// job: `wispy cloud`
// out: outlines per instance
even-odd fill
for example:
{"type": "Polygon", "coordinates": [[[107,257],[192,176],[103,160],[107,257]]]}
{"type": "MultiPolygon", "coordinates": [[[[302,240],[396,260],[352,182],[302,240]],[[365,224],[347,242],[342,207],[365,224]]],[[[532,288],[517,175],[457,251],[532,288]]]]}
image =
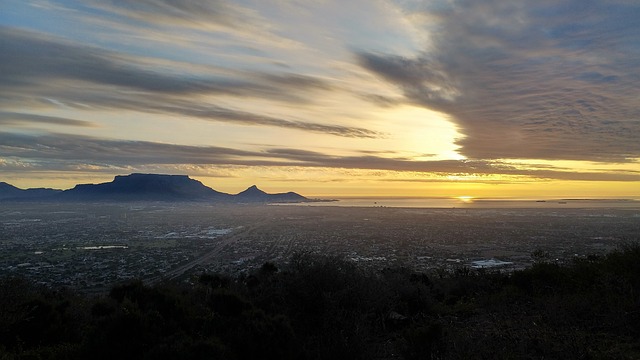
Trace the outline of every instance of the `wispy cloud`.
{"type": "Polygon", "coordinates": [[[53,99],[68,106],[81,108],[92,107],[120,110],[126,109],[143,113],[162,113],[223,122],[230,122],[247,125],[272,126],[340,136],[372,138],[382,136],[377,132],[364,128],[322,123],[289,117],[277,117],[224,107],[201,99],[207,95],[228,96],[240,98],[268,99],[299,104],[307,102],[302,93],[310,96],[309,92],[331,90],[331,86],[322,80],[314,77],[292,73],[256,73],[248,74],[233,70],[235,77],[213,76],[209,74],[172,75],[157,69],[143,67],[145,59],[134,59],[124,55],[92,47],[74,44],[41,34],[9,28],[0,28],[0,36],[4,37],[0,45],[0,61],[6,71],[0,72],[0,91],[7,105],[32,105],[39,100],[42,107],[44,103],[41,99],[53,99]]]}
{"type": "Polygon", "coordinates": [[[199,27],[205,25],[217,24],[223,26],[237,28],[261,22],[259,14],[252,10],[241,6],[235,2],[223,0],[210,0],[206,1],[192,0],[108,0],[106,1],[92,1],[93,5],[101,9],[132,19],[161,25],[176,24],[199,27]]]}
{"type": "Polygon", "coordinates": [[[0,43],[0,59],[5,70],[0,75],[4,90],[8,92],[17,87],[38,84],[46,81],[71,80],[124,88],[158,94],[190,95],[195,94],[218,94],[242,97],[256,97],[299,102],[305,99],[295,95],[295,90],[316,89],[330,89],[329,85],[323,83],[320,79],[294,74],[248,74],[243,78],[243,74],[235,70],[226,70],[234,76],[212,76],[206,73],[173,73],[161,64],[150,63],[151,59],[138,58],[93,47],[71,43],[44,34],[19,30],[14,28],[0,27],[0,34],[4,40],[0,43]]]}
{"type": "Polygon", "coordinates": [[[82,120],[70,119],[66,118],[25,113],[11,112],[0,111],[0,124],[7,125],[28,124],[35,123],[70,126],[85,127],[95,127],[98,125],[93,122],[82,120]]]}

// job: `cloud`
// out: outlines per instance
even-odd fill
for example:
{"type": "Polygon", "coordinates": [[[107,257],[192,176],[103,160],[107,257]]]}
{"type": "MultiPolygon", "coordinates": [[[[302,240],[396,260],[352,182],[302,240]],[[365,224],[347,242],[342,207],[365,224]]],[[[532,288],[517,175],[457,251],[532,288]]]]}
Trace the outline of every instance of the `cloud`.
{"type": "Polygon", "coordinates": [[[357,61],[364,68],[398,87],[405,96],[405,101],[449,114],[464,135],[457,142],[463,155],[473,159],[523,158],[607,161],[629,161],[640,156],[640,142],[636,141],[640,130],[640,109],[636,93],[640,93],[640,41],[637,36],[640,31],[640,24],[637,20],[640,4],[612,1],[586,2],[575,0],[557,3],[551,1],[533,2],[522,0],[506,2],[495,0],[482,1],[458,0],[443,6],[420,9],[430,15],[431,44],[423,52],[411,57],[361,51],[356,54],[357,61]]]}
{"type": "Polygon", "coordinates": [[[88,163],[111,164],[115,166],[120,166],[150,164],[176,164],[180,163],[209,164],[223,164],[247,157],[255,156],[253,152],[220,147],[202,147],[165,144],[153,142],[113,140],[85,136],[61,134],[53,134],[37,136],[6,133],[0,133],[0,156],[41,161],[66,161],[88,163]]]}
{"type": "Polygon", "coordinates": [[[574,172],[551,168],[523,168],[498,162],[445,160],[441,161],[413,161],[370,155],[348,156],[337,156],[309,150],[288,148],[271,148],[259,150],[243,150],[225,147],[180,145],[143,141],[128,141],[64,134],[28,135],[0,132],[0,159],[12,159],[13,163],[29,164],[34,170],[56,170],[83,169],[88,171],[92,168],[130,169],[130,171],[162,165],[262,166],[269,167],[354,169],[428,173],[441,176],[453,174],[461,176],[472,175],[484,181],[483,177],[490,175],[522,176],[528,179],[550,179],[608,181],[640,181],[640,173],[631,171],[605,172],[574,172]]]}
{"type": "Polygon", "coordinates": [[[140,21],[144,21],[164,25],[168,23],[176,23],[188,26],[195,26],[202,23],[209,24],[213,23],[229,27],[240,27],[246,24],[248,20],[258,18],[257,14],[232,2],[221,0],[209,0],[205,1],[197,0],[100,0],[92,3],[97,7],[116,14],[140,21]]]}
{"type": "Polygon", "coordinates": [[[451,101],[456,97],[458,91],[448,78],[444,70],[439,69],[439,64],[432,62],[427,59],[422,59],[418,61],[413,60],[399,56],[390,56],[378,54],[366,53],[360,53],[358,57],[359,62],[366,68],[378,74],[390,82],[400,85],[407,93],[413,96],[426,99],[431,103],[435,103],[451,101]]]}
{"type": "Polygon", "coordinates": [[[124,109],[146,113],[160,113],[184,116],[212,121],[230,122],[247,125],[279,127],[347,137],[375,138],[383,134],[364,128],[327,124],[299,119],[256,114],[213,104],[209,101],[202,101],[202,96],[209,95],[259,99],[268,99],[298,104],[310,101],[304,96],[315,91],[331,91],[331,86],[319,78],[292,73],[250,73],[230,70],[231,76],[212,76],[207,73],[199,75],[172,75],[157,65],[147,63],[147,59],[135,58],[97,48],[70,43],[41,34],[0,26],[0,61],[6,71],[0,72],[0,92],[6,105],[41,106],[50,102],[39,99],[54,99],[65,106],[84,109],[88,107],[116,110],[124,109]]]}
{"type": "Polygon", "coordinates": [[[0,124],[5,125],[11,125],[35,123],[70,126],[85,127],[95,127],[98,125],[89,121],[80,120],[49,116],[40,115],[24,113],[0,111],[0,124]]]}
{"type": "Polygon", "coordinates": [[[198,105],[192,104],[190,107],[185,104],[182,106],[160,104],[150,107],[151,111],[156,111],[181,115],[185,115],[197,118],[220,121],[233,122],[248,125],[254,125],[273,126],[306,131],[340,136],[358,138],[376,138],[384,136],[381,133],[363,128],[337,125],[314,123],[297,120],[277,118],[269,116],[256,114],[209,105],[198,105]]]}
{"type": "MultiPolygon", "coordinates": [[[[243,53],[249,57],[257,56],[262,59],[269,59],[274,53],[304,45],[282,34],[280,24],[274,23],[273,19],[265,18],[262,13],[271,13],[281,4],[257,2],[253,4],[242,4],[236,1],[222,0],[87,0],[83,9],[84,15],[79,20],[88,23],[90,28],[94,28],[98,24],[110,30],[110,34],[101,34],[102,38],[109,37],[116,42],[124,37],[135,37],[142,41],[150,41],[156,44],[165,44],[173,49],[179,48],[189,54],[194,54],[192,46],[209,48],[213,42],[223,46],[216,46],[218,51],[236,53],[243,53]]],[[[183,54],[172,54],[168,57],[181,57],[183,54]]],[[[212,56],[207,51],[199,55],[212,56]]],[[[246,61],[235,56],[235,60],[246,61]]],[[[138,44],[145,46],[149,44],[138,44]]]]}
{"type": "Polygon", "coordinates": [[[17,86],[31,85],[46,81],[65,80],[72,80],[142,91],[161,95],[165,94],[182,95],[205,94],[221,94],[242,97],[251,97],[268,98],[284,101],[301,102],[305,99],[281,90],[285,88],[302,90],[311,88],[320,89],[330,88],[319,79],[292,74],[283,75],[263,74],[248,74],[253,79],[244,79],[235,71],[229,71],[237,76],[232,77],[176,73],[172,74],[165,68],[157,64],[149,63],[150,59],[138,58],[93,47],[74,44],[42,34],[4,27],[0,27],[0,35],[4,39],[0,43],[0,59],[5,70],[1,73],[0,77],[5,89],[9,90],[17,86]],[[263,81],[254,81],[260,77],[263,81]]]}

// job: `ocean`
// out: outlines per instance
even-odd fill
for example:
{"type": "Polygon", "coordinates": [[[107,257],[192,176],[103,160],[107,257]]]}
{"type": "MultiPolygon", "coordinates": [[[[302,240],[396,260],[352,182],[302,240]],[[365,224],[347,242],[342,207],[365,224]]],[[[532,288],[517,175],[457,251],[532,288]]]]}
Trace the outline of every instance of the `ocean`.
{"type": "Polygon", "coordinates": [[[547,208],[555,209],[568,208],[574,209],[605,208],[617,208],[640,209],[640,199],[546,199],[542,200],[524,199],[469,199],[447,198],[415,198],[381,197],[346,197],[344,198],[336,198],[336,201],[303,203],[290,205],[309,206],[328,206],[351,207],[396,207],[400,208],[404,207],[411,208],[538,208],[542,209],[547,208]]]}

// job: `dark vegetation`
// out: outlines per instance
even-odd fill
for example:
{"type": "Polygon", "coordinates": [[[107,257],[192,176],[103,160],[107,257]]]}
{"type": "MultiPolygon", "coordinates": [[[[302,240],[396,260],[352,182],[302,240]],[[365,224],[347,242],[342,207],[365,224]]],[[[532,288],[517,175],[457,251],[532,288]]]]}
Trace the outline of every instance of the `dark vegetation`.
{"type": "Polygon", "coordinates": [[[366,271],[349,262],[330,257],[296,255],[285,265],[264,264],[259,271],[239,279],[212,274],[201,275],[191,284],[165,284],[149,287],[138,281],[116,286],[106,295],[86,295],[63,289],[44,289],[15,278],[0,279],[0,359],[396,359],[640,359],[640,246],[633,243],[605,256],[584,258],[565,265],[540,260],[531,268],[509,274],[492,271],[477,271],[466,268],[423,274],[400,268],[386,269],[380,272],[366,271]]]}

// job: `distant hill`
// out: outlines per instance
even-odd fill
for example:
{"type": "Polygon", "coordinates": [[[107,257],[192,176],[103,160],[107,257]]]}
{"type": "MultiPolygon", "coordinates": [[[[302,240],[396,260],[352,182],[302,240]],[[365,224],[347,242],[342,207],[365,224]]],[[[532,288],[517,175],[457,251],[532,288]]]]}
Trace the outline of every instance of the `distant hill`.
{"type": "Polygon", "coordinates": [[[68,190],[38,189],[23,190],[6,183],[0,183],[0,200],[31,200],[54,201],[113,201],[117,202],[128,201],[204,201],[232,203],[264,203],[301,202],[314,201],[293,192],[273,194],[269,194],[261,190],[254,185],[244,191],[234,195],[217,191],[186,175],[173,175],[133,173],[129,175],[117,176],[111,182],[96,184],[80,184],[68,190]]]}
{"type": "Polygon", "coordinates": [[[0,182],[0,200],[13,200],[28,199],[43,198],[47,198],[62,192],[61,190],[42,188],[21,189],[9,184],[5,182],[0,182]]]}
{"type": "Polygon", "coordinates": [[[303,196],[293,192],[270,194],[267,193],[258,188],[256,185],[252,185],[252,186],[234,196],[234,200],[237,202],[270,202],[285,203],[306,202],[311,200],[303,196]]]}

